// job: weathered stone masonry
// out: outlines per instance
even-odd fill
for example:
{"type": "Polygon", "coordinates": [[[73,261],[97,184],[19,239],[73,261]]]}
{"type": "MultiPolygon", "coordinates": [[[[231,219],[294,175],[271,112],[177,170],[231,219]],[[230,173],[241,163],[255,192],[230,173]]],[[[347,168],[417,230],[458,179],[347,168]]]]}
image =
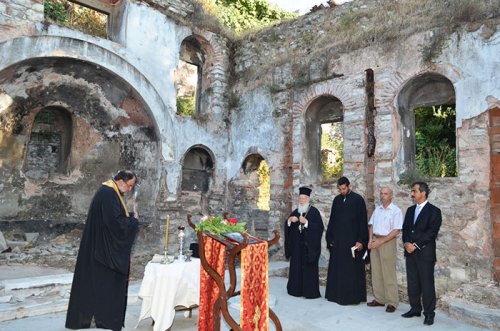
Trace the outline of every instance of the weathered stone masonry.
{"type": "MultiPolygon", "coordinates": [[[[438,243],[437,283],[440,294],[472,281],[489,281],[500,274],[498,191],[498,108],[500,63],[495,60],[500,51],[500,33],[479,21],[475,29],[460,29],[447,37],[438,56],[431,62],[423,61],[419,49],[429,41],[432,31],[417,32],[390,42],[372,43],[362,48],[335,48],[321,41],[345,14],[376,4],[359,1],[310,14],[276,26],[239,40],[233,40],[191,21],[199,9],[189,1],[175,0],[99,2],[111,15],[110,40],[93,37],[71,29],[44,22],[42,1],[14,0],[0,5],[0,221],[34,222],[45,220],[55,223],[80,223],[97,186],[119,168],[134,168],[142,180],[138,201],[144,220],[151,223],[139,240],[139,246],[161,247],[166,214],[172,217],[172,236],[188,214],[229,212],[250,224],[262,237],[281,227],[283,221],[295,203],[298,187],[305,184],[313,186],[313,202],[321,211],[327,224],[332,198],[337,192],[334,181],[322,179],[317,168],[317,152],[311,154],[317,127],[306,122],[315,111],[335,114],[344,126],[344,174],[350,178],[356,191],[364,195],[372,211],[380,186],[390,186],[395,192],[395,202],[404,210],[411,204],[408,188],[398,184],[399,177],[411,160],[411,133],[408,128],[408,112],[418,105],[455,103],[457,112],[457,177],[432,180],[431,200],[443,210],[443,224],[438,243]],[[27,169],[28,147],[38,129],[33,130],[35,116],[44,109],[66,117],[71,138],[71,150],[57,172],[34,176],[27,169]],[[174,75],[179,59],[180,46],[185,38],[195,38],[202,46],[204,56],[199,114],[190,118],[177,115],[174,75]],[[255,174],[246,172],[256,160],[265,160],[269,166],[271,186],[270,211],[260,211],[255,204],[255,174]],[[183,190],[182,179],[190,171],[202,177],[203,189],[183,190]],[[196,156],[204,161],[192,170],[196,156]],[[370,122],[367,112],[373,112],[373,128],[370,122]]],[[[400,284],[405,282],[402,252],[398,265],[400,284]]],[[[320,263],[326,266],[328,255],[325,249],[320,263]]]]}

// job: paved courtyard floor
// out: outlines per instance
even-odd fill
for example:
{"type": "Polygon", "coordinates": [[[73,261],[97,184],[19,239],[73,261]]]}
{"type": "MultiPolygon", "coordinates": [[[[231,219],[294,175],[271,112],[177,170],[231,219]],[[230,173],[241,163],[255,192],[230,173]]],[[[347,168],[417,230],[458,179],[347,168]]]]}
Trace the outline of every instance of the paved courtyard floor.
{"type": "MultiPolygon", "coordinates": [[[[395,313],[386,313],[383,307],[370,308],[364,303],[354,306],[341,306],[321,298],[311,300],[292,297],[286,294],[286,279],[281,277],[270,277],[270,293],[276,300],[274,310],[280,319],[284,331],[324,331],[337,330],[376,331],[408,329],[415,330],[445,330],[462,331],[485,330],[447,317],[444,312],[436,311],[435,325],[431,326],[423,326],[423,316],[406,319],[399,316],[410,308],[407,304],[401,304],[395,313]]],[[[64,326],[65,318],[65,311],[38,316],[1,322],[0,331],[60,331],[66,330],[64,326]]],[[[139,299],[128,305],[125,331],[152,331],[151,318],[138,322],[141,300],[139,299]]],[[[178,312],[170,331],[197,331],[197,309],[194,309],[192,318],[186,318],[183,312],[178,312]]],[[[131,287],[131,291],[138,291],[138,283],[131,287]]],[[[236,309],[231,309],[235,319],[239,313],[236,309]]],[[[226,331],[230,329],[225,325],[221,329],[226,331]]],[[[324,288],[321,288],[321,293],[324,294],[324,288]]],[[[138,293],[131,293],[131,297],[138,293]]],[[[275,328],[271,324],[271,331],[275,328]]]]}

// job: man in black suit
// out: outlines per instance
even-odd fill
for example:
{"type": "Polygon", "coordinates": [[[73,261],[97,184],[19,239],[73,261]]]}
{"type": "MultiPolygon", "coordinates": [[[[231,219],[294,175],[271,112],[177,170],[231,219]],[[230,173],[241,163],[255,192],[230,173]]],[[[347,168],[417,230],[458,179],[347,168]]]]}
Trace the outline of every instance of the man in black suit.
{"type": "Polygon", "coordinates": [[[417,316],[421,316],[422,306],[425,318],[424,325],[432,325],[434,322],[436,299],[434,279],[434,268],[436,260],[436,240],[442,221],[441,210],[427,201],[429,192],[429,186],[424,182],[417,182],[412,184],[411,197],[417,203],[407,209],[403,225],[403,234],[402,238],[404,243],[408,289],[408,294],[411,310],[401,315],[407,318],[417,316]]]}

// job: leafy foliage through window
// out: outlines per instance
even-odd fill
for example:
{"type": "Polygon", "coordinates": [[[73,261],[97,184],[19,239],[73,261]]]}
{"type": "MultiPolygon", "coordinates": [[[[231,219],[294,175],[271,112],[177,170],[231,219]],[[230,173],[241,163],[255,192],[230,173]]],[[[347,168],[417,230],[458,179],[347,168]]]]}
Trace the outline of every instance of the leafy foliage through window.
{"type": "Polygon", "coordinates": [[[321,166],[323,178],[326,179],[337,178],[341,176],[343,168],[343,126],[341,122],[322,124],[321,147],[321,166]]]}
{"type": "Polygon", "coordinates": [[[455,106],[434,106],[415,109],[415,132],[416,154],[416,167],[421,173],[430,177],[453,177],[457,176],[456,158],[456,132],[455,128],[456,112],[455,106]]]}
{"type": "Polygon", "coordinates": [[[257,205],[260,210],[270,210],[270,170],[265,160],[262,160],[258,169],[256,170],[259,175],[259,193],[257,205]]]}
{"type": "Polygon", "coordinates": [[[185,97],[179,96],[177,97],[176,102],[177,113],[182,116],[191,117],[196,114],[196,99],[194,95],[192,96],[183,96],[185,97]]]}
{"type": "Polygon", "coordinates": [[[59,24],[77,29],[85,33],[103,38],[107,38],[107,33],[108,15],[87,7],[75,3],[67,0],[44,0],[44,11],[45,19],[59,24]]]}

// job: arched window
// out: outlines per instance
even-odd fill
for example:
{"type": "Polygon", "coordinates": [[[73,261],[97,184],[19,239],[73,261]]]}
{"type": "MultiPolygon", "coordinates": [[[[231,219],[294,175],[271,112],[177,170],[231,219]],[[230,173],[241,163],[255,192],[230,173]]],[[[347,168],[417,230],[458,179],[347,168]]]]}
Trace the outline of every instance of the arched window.
{"type": "Polygon", "coordinates": [[[177,109],[177,113],[184,116],[192,116],[199,112],[200,99],[201,97],[203,68],[205,63],[205,53],[199,40],[195,36],[186,37],[181,44],[179,58],[179,64],[175,72],[176,99],[177,109]]]}
{"type": "Polygon", "coordinates": [[[323,179],[329,179],[338,177],[342,173],[343,159],[343,106],[340,100],[332,96],[321,96],[312,102],[308,108],[305,115],[306,129],[305,141],[303,147],[305,157],[303,167],[304,174],[306,181],[315,181],[323,179]]]}
{"type": "Polygon", "coordinates": [[[270,174],[268,164],[261,155],[257,154],[252,154],[246,157],[242,165],[243,174],[247,179],[246,189],[256,192],[250,195],[253,201],[247,201],[248,205],[255,206],[260,210],[269,210],[270,196],[270,174]]]}
{"type": "Polygon", "coordinates": [[[185,154],[182,170],[182,180],[181,189],[184,191],[196,191],[207,192],[209,188],[210,183],[213,173],[214,163],[208,151],[200,147],[193,147],[185,154]]]}
{"type": "Polygon", "coordinates": [[[251,234],[261,238],[268,238],[270,229],[269,217],[270,203],[270,170],[266,161],[260,154],[253,152],[247,155],[242,163],[238,176],[232,179],[229,184],[229,191],[232,196],[231,213],[238,216],[239,218],[247,223],[247,228],[251,234]]]}
{"type": "Polygon", "coordinates": [[[416,170],[423,175],[431,177],[452,177],[457,176],[456,157],[456,130],[455,91],[451,82],[444,76],[433,73],[427,73],[412,79],[405,84],[398,96],[398,110],[402,125],[402,157],[407,170],[416,170]]]}
{"type": "Polygon", "coordinates": [[[32,127],[30,140],[28,144],[25,160],[25,172],[27,176],[35,179],[48,178],[53,174],[68,174],[69,157],[71,149],[72,129],[72,122],[70,114],[64,109],[56,107],[47,107],[39,112],[35,117],[32,127]]]}

